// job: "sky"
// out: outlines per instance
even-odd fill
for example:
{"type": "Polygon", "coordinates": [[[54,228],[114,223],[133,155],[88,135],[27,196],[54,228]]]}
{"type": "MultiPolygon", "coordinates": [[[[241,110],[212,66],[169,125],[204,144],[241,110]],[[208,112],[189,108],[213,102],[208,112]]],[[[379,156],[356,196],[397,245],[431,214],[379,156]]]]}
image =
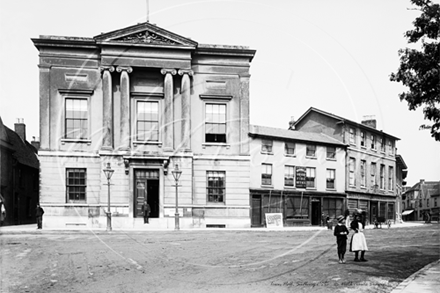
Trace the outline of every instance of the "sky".
{"type": "Polygon", "coordinates": [[[422,178],[428,181],[440,180],[440,143],[431,138],[429,130],[419,130],[420,125],[430,123],[424,119],[422,110],[409,111],[406,102],[401,102],[397,94],[407,90],[401,84],[389,81],[390,74],[398,69],[399,64],[398,49],[409,46],[403,33],[413,28],[412,22],[421,13],[413,9],[409,0],[275,0],[269,1],[251,0],[131,0],[127,1],[105,0],[13,0],[0,2],[0,115],[5,125],[12,129],[18,118],[25,119],[28,140],[39,136],[39,84],[38,53],[31,40],[42,35],[92,37],[104,32],[109,32],[149,20],[153,24],[203,44],[243,45],[258,50],[251,64],[250,95],[250,124],[282,128],[286,129],[291,118],[298,118],[311,106],[360,123],[365,115],[374,115],[377,121],[377,128],[400,139],[397,143],[397,151],[403,158],[408,167],[407,185],[412,186],[422,178]]]}

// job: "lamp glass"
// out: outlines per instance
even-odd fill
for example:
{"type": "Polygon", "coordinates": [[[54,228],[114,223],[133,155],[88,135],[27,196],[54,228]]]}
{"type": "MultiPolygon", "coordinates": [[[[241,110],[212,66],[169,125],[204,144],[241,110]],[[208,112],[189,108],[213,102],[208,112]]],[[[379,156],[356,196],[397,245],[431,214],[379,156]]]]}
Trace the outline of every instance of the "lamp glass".
{"type": "Polygon", "coordinates": [[[107,180],[111,180],[110,179],[112,176],[114,171],[112,168],[111,170],[110,163],[107,163],[107,165],[106,169],[103,170],[103,172],[104,172],[107,179],[107,180]]]}
{"type": "Polygon", "coordinates": [[[178,166],[176,163],[175,168],[172,172],[173,176],[176,181],[179,180],[180,177],[182,173],[181,169],[180,171],[178,166]]]}

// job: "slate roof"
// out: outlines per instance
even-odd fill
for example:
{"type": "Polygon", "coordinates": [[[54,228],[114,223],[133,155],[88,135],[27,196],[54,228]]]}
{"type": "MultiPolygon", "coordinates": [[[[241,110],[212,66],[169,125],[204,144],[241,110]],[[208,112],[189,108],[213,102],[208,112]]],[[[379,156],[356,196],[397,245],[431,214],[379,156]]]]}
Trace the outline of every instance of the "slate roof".
{"type": "Polygon", "coordinates": [[[28,142],[22,140],[18,134],[14,131],[5,126],[4,127],[8,138],[13,150],[13,156],[20,164],[28,166],[39,170],[39,161],[36,152],[35,148],[28,142]]]}
{"type": "Polygon", "coordinates": [[[249,134],[251,137],[254,136],[275,138],[287,140],[291,140],[307,142],[312,142],[322,144],[326,144],[335,145],[343,147],[346,147],[346,145],[335,139],[325,134],[319,133],[307,132],[295,130],[287,130],[283,129],[264,126],[250,125],[250,129],[249,134]]]}
{"type": "Polygon", "coordinates": [[[313,111],[340,121],[346,123],[352,124],[364,129],[368,130],[377,134],[384,134],[396,140],[400,140],[401,139],[389,134],[370,126],[350,120],[322,110],[312,107],[310,107],[300,118],[295,121],[294,125],[298,124],[301,120],[305,118],[309,113],[313,111]]]}

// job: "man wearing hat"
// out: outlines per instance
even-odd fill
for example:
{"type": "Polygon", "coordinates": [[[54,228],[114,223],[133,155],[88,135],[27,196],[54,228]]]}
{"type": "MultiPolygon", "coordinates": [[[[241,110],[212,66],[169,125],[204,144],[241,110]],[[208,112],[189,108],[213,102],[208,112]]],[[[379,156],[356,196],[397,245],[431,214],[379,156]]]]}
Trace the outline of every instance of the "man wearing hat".
{"type": "Polygon", "coordinates": [[[347,240],[347,235],[350,233],[344,223],[345,219],[342,215],[341,215],[337,217],[337,219],[338,223],[334,230],[334,236],[336,236],[337,244],[337,249],[338,253],[339,263],[345,263],[345,261],[344,257],[346,252],[347,240]]]}

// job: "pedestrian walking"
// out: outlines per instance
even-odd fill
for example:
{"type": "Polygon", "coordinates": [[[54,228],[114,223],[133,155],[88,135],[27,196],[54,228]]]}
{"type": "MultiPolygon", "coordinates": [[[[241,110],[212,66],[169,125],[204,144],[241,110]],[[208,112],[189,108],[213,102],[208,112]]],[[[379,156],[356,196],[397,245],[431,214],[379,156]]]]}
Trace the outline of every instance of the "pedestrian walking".
{"type": "Polygon", "coordinates": [[[330,230],[332,230],[332,221],[330,217],[328,216],[327,215],[326,221],[327,225],[327,229],[330,230]]]}
{"type": "Polygon", "coordinates": [[[144,219],[144,224],[149,223],[149,217],[150,211],[151,213],[150,207],[146,200],[144,200],[144,202],[142,206],[143,215],[144,219]]]}
{"type": "Polygon", "coordinates": [[[345,225],[345,221],[344,217],[341,215],[337,217],[337,219],[338,223],[334,230],[334,236],[336,236],[337,245],[337,249],[339,261],[339,263],[345,263],[345,257],[347,242],[347,236],[349,233],[348,229],[345,225]]]}
{"type": "Polygon", "coordinates": [[[36,212],[37,228],[38,229],[42,229],[42,223],[44,211],[42,207],[41,208],[40,204],[37,204],[36,212]]]}
{"type": "Polygon", "coordinates": [[[356,262],[363,261],[361,262],[366,262],[365,256],[364,258],[365,253],[368,249],[365,237],[363,233],[363,228],[364,228],[361,222],[360,223],[360,219],[359,215],[354,215],[354,220],[351,222],[350,227],[354,232],[354,233],[351,239],[350,246],[350,250],[351,252],[355,252],[355,257],[354,261],[356,262]],[[359,252],[361,252],[360,259],[359,256],[359,252]]]}
{"type": "Polygon", "coordinates": [[[4,199],[2,195],[0,193],[0,226],[2,226],[4,221],[5,221],[6,217],[6,212],[4,199]]]}
{"type": "Polygon", "coordinates": [[[324,213],[322,213],[321,218],[321,223],[324,228],[326,225],[326,217],[324,213]]]}

